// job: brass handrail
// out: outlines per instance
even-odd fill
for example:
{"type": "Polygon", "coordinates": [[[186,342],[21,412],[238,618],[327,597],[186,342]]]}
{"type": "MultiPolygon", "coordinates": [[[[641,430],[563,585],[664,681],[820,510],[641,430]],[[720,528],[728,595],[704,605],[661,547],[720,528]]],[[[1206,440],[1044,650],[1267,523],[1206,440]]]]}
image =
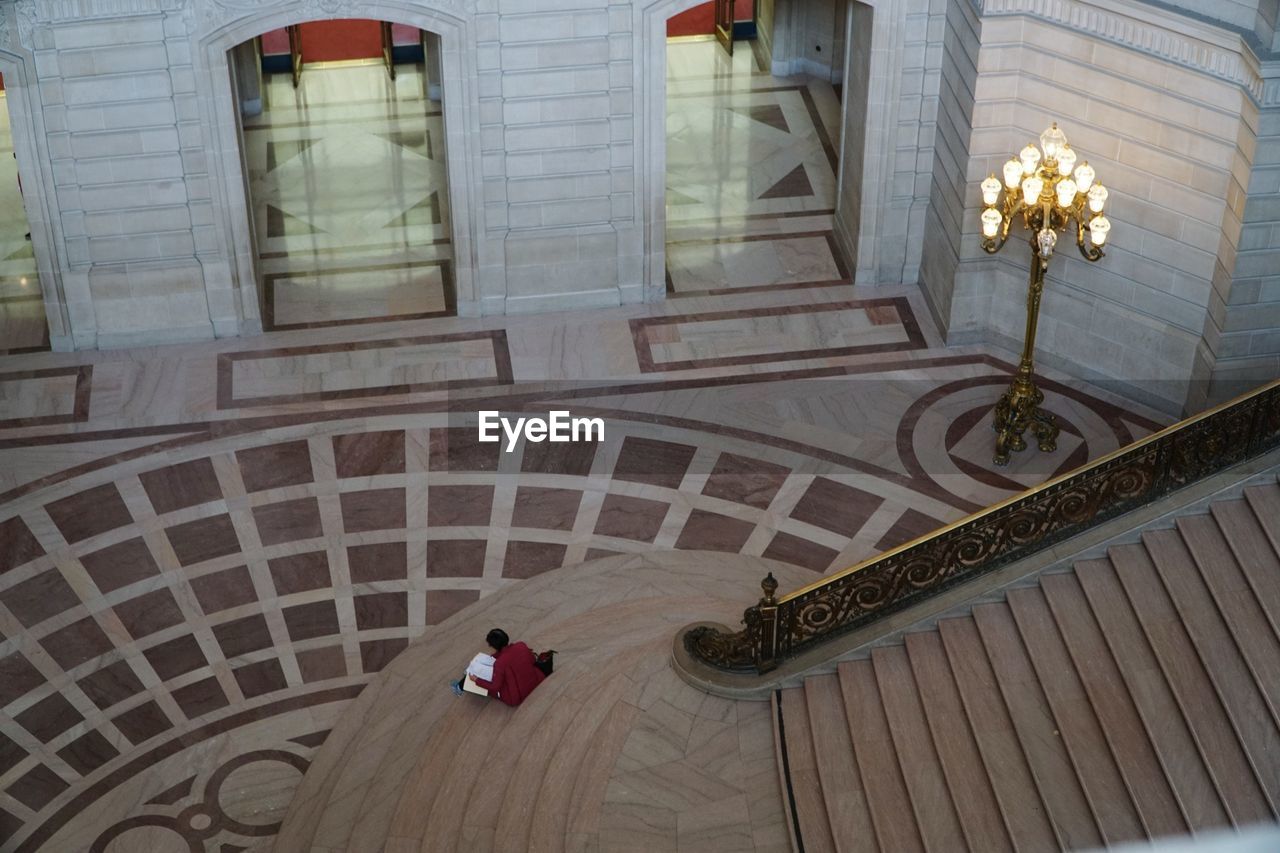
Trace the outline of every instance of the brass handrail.
{"type": "Polygon", "coordinates": [[[1170,426],[1038,486],[781,597],[774,596],[778,584],[771,574],[762,582],[763,598],[744,612],[744,629],[730,634],[705,624],[684,631],[684,646],[696,660],[730,672],[768,672],[784,660],[832,638],[906,608],[951,587],[1038,552],[1105,521],[1152,502],[1173,491],[1280,446],[1280,380],[1276,380],[1224,404],[1170,426]]]}

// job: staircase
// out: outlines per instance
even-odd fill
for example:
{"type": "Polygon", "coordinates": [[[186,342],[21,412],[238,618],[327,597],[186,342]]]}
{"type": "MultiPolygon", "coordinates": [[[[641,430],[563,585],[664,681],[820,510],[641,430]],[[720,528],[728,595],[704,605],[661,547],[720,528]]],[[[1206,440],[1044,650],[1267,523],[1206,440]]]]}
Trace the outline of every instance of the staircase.
{"type": "Polygon", "coordinates": [[[1280,490],[1275,482],[1247,488],[1242,498],[1215,501],[1207,514],[1181,516],[1172,529],[1146,530],[1140,544],[1114,545],[1106,558],[1077,562],[1072,571],[1043,575],[1036,586],[1009,590],[1004,602],[976,605],[969,616],[943,620],[934,629],[908,635],[903,645],[884,647],[774,695],[784,792],[789,784],[796,851],[977,851],[1079,849],[1275,820],[1280,810],[1280,490]]]}

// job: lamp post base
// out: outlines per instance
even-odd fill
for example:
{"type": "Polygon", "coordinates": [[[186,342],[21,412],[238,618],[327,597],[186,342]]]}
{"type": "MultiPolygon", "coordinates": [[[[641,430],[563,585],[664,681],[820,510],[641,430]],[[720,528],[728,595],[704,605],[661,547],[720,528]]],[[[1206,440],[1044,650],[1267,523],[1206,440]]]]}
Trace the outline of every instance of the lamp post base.
{"type": "Polygon", "coordinates": [[[1022,434],[1030,427],[1040,450],[1051,453],[1055,450],[1059,428],[1053,415],[1041,409],[1043,394],[1028,376],[1018,375],[996,405],[994,412],[993,427],[997,434],[996,447],[993,461],[996,466],[1008,465],[1010,452],[1021,451],[1027,446],[1022,434]]]}

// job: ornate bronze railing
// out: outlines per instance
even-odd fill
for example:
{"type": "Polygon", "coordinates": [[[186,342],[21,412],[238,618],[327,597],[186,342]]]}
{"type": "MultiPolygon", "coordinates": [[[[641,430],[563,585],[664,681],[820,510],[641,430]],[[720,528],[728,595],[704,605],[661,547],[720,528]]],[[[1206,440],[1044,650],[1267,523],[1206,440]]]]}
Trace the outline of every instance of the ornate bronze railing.
{"type": "Polygon", "coordinates": [[[1201,479],[1280,446],[1280,380],[1223,405],[1173,425],[1084,466],[885,553],[778,598],[776,581],[771,574],[760,584],[765,595],[744,613],[744,629],[730,633],[705,625],[686,630],[683,644],[694,658],[721,670],[766,673],[783,661],[839,635],[868,624],[962,583],[1032,554],[1201,479]]]}

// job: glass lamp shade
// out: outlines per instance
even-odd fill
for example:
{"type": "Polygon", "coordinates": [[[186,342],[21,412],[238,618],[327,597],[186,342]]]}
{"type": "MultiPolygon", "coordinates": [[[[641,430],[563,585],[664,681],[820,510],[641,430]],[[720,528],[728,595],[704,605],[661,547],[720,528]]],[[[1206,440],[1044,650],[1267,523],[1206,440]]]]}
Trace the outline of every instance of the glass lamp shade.
{"type": "Polygon", "coordinates": [[[1040,150],[1033,145],[1029,144],[1020,152],[1019,157],[1025,175],[1031,175],[1036,171],[1041,159],[1041,155],[1040,150]]]}
{"type": "Polygon", "coordinates": [[[1074,171],[1074,176],[1077,186],[1079,192],[1088,192],[1096,176],[1095,170],[1085,161],[1078,166],[1074,171]]]}
{"type": "Polygon", "coordinates": [[[989,206],[997,204],[1001,188],[1001,182],[993,176],[995,175],[991,175],[980,184],[983,196],[984,204],[989,206]]]}
{"type": "Polygon", "coordinates": [[[1019,185],[1022,179],[1024,173],[1022,163],[1017,159],[1011,159],[1003,165],[1003,174],[1005,186],[1010,190],[1016,189],[1019,185]]]}
{"type": "Polygon", "coordinates": [[[1075,182],[1070,178],[1064,178],[1056,185],[1055,189],[1059,206],[1063,208],[1070,208],[1074,206],[1077,190],[1075,182]]]}
{"type": "Polygon", "coordinates": [[[1072,148],[1068,145],[1064,145],[1058,154],[1057,161],[1060,175],[1064,176],[1070,176],[1077,160],[1077,156],[1072,148]]]}
{"type": "Polygon", "coordinates": [[[1066,136],[1055,122],[1039,136],[1045,161],[1055,162],[1059,153],[1067,143],[1066,136]]]}
{"type": "Polygon", "coordinates": [[[1089,204],[1090,210],[1095,213],[1100,213],[1103,209],[1109,194],[1105,187],[1100,184],[1094,184],[1088,192],[1089,204]]]}
{"type": "Polygon", "coordinates": [[[1100,215],[1093,218],[1089,223],[1090,234],[1092,243],[1096,246],[1101,247],[1106,243],[1111,226],[1110,221],[1104,216],[1100,215]]]}
{"type": "Polygon", "coordinates": [[[1021,187],[1023,194],[1024,201],[1029,207],[1036,204],[1043,188],[1043,180],[1038,177],[1029,177],[1023,180],[1021,187]]]}
{"type": "Polygon", "coordinates": [[[1057,237],[1057,233],[1049,228],[1043,228],[1037,234],[1037,243],[1040,256],[1045,259],[1050,258],[1056,245],[1057,237]]]}
{"type": "Polygon", "coordinates": [[[993,208],[988,208],[981,214],[982,229],[984,237],[990,238],[994,238],[997,234],[1002,221],[1002,216],[1000,212],[993,208]]]}

